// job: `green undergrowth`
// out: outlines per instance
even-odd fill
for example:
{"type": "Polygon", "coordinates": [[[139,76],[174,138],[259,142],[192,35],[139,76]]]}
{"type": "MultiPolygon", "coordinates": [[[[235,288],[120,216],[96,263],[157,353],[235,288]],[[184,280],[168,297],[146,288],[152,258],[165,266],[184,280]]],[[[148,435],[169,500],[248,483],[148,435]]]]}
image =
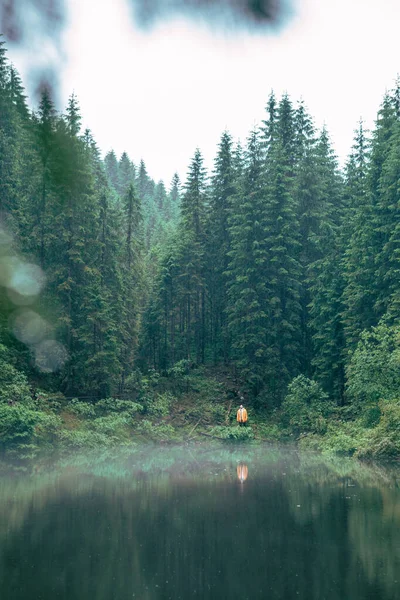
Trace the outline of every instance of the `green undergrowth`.
{"type": "Polygon", "coordinates": [[[254,434],[251,428],[240,429],[235,420],[238,401],[235,397],[233,381],[228,373],[189,367],[186,361],[182,361],[163,377],[151,370],[144,376],[137,376],[137,385],[130,398],[110,398],[93,400],[74,398],[68,399],[59,393],[54,394],[42,391],[33,392],[25,376],[10,366],[3,371],[4,384],[0,407],[0,450],[29,457],[46,448],[59,450],[108,448],[134,445],[146,442],[163,443],[177,443],[205,435],[212,438],[243,442],[253,440],[254,434]]]}
{"type": "Polygon", "coordinates": [[[224,426],[216,426],[211,429],[210,433],[220,439],[225,440],[236,442],[243,442],[250,441],[254,439],[254,434],[252,428],[250,427],[224,426]]]}
{"type": "Polygon", "coordinates": [[[144,375],[137,374],[135,387],[130,391],[130,397],[93,400],[75,398],[67,399],[61,394],[32,390],[25,375],[15,369],[4,347],[0,347],[0,451],[27,457],[34,456],[43,449],[71,450],[127,447],[150,442],[157,444],[176,444],[192,440],[210,441],[214,438],[227,444],[268,442],[295,443],[302,449],[312,450],[328,455],[354,456],[361,459],[394,458],[400,457],[400,377],[398,373],[399,357],[397,338],[389,345],[386,329],[376,330],[374,339],[367,335],[350,361],[346,405],[338,407],[317,382],[300,375],[290,383],[283,403],[279,406],[266,406],[246,392],[245,383],[237,380],[229,369],[194,367],[185,360],[163,375],[151,370],[144,375]],[[248,427],[240,428],[236,421],[236,411],[241,401],[245,404],[249,415],[248,427]],[[366,348],[373,343],[375,347],[366,354],[366,348]],[[381,366],[386,355],[385,369],[381,366]]]}

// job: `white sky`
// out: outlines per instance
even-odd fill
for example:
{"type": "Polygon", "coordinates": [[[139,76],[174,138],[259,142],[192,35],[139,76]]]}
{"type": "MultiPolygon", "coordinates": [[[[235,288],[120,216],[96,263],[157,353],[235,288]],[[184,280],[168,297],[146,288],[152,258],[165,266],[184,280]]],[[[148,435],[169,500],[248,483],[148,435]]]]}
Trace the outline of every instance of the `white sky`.
{"type": "Polygon", "coordinates": [[[256,35],[240,32],[218,35],[191,21],[176,20],[160,24],[145,33],[137,28],[131,16],[128,0],[67,0],[69,23],[64,35],[66,62],[62,78],[62,95],[64,103],[73,90],[79,98],[84,127],[89,127],[104,154],[113,147],[118,156],[125,150],[136,164],[144,158],[149,174],[156,180],[163,178],[168,187],[175,170],[185,180],[187,168],[197,146],[202,150],[208,168],[212,165],[221,133],[226,127],[236,139],[245,140],[251,128],[265,117],[265,107],[271,88],[279,95],[286,90],[294,101],[303,98],[318,127],[326,123],[339,157],[343,162],[350,149],[354,130],[361,116],[371,128],[385,90],[391,88],[400,69],[399,35],[400,19],[400,1],[390,0],[293,0],[296,13],[279,33],[256,35]]]}

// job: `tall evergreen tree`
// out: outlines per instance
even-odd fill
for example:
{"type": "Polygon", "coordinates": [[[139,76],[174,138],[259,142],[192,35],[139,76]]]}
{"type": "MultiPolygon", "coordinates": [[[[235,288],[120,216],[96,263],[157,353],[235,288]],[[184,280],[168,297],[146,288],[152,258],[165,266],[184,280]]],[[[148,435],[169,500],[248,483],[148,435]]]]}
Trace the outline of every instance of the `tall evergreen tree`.
{"type": "Polygon", "coordinates": [[[72,136],[76,136],[79,134],[81,126],[81,118],[78,100],[74,93],[69,98],[65,116],[68,130],[72,136]]]}
{"type": "Polygon", "coordinates": [[[134,185],[130,184],[124,200],[124,244],[122,268],[123,287],[122,292],[124,296],[123,328],[121,350],[122,372],[120,386],[120,392],[124,391],[127,376],[133,369],[138,342],[138,331],[141,315],[141,295],[143,280],[143,261],[142,252],[143,240],[141,204],[134,185]]]}
{"type": "Polygon", "coordinates": [[[130,185],[135,183],[136,170],[134,165],[131,161],[129,157],[125,151],[123,153],[118,164],[118,183],[117,190],[121,197],[125,195],[130,185]]]}
{"type": "Polygon", "coordinates": [[[389,280],[386,276],[387,258],[382,251],[391,238],[393,213],[383,180],[388,163],[392,162],[391,155],[396,153],[396,132],[398,125],[398,119],[396,111],[396,94],[385,94],[382,105],[379,111],[375,129],[372,138],[365,201],[357,208],[354,229],[346,255],[345,266],[346,278],[344,320],[346,329],[347,343],[350,350],[354,348],[362,331],[377,324],[388,308],[390,293],[387,285],[389,280]]]}
{"type": "Polygon", "coordinates": [[[266,194],[265,190],[263,152],[258,131],[253,131],[249,138],[245,156],[243,174],[232,207],[229,231],[231,241],[230,260],[227,273],[228,279],[228,298],[227,307],[229,331],[232,337],[233,357],[255,393],[261,392],[265,379],[265,365],[269,358],[268,340],[269,318],[267,303],[267,281],[265,275],[268,259],[268,250],[265,238],[266,220],[265,208],[266,194]]]}
{"type": "Polygon", "coordinates": [[[210,199],[210,204],[208,216],[207,241],[207,257],[208,271],[207,275],[209,304],[210,334],[214,363],[222,358],[226,363],[229,355],[229,336],[226,323],[227,285],[226,273],[229,263],[229,254],[231,245],[228,221],[233,197],[236,191],[236,178],[233,161],[232,138],[230,134],[225,131],[220,140],[218,152],[215,162],[210,199]]]}
{"type": "Polygon", "coordinates": [[[168,196],[167,209],[167,214],[172,221],[177,221],[180,209],[180,205],[181,187],[180,179],[177,173],[175,173],[172,179],[170,187],[168,196]]]}
{"type": "Polygon", "coordinates": [[[181,203],[181,215],[179,229],[181,240],[178,257],[181,285],[181,305],[182,321],[185,339],[185,353],[187,359],[194,359],[198,362],[204,362],[205,356],[205,309],[205,298],[204,247],[205,241],[204,237],[206,209],[206,174],[203,164],[203,158],[199,149],[197,149],[190,165],[184,193],[181,203]]]}
{"type": "Polygon", "coordinates": [[[342,270],[343,242],[342,231],[343,223],[347,217],[343,201],[343,184],[337,163],[337,159],[332,149],[326,129],[324,128],[319,138],[316,149],[316,167],[319,179],[320,229],[317,241],[318,257],[309,265],[308,272],[310,291],[311,321],[310,325],[313,335],[314,356],[313,358],[314,376],[339,403],[343,402],[344,384],[344,336],[342,318],[343,305],[342,300],[344,282],[342,270]]]}
{"type": "Polygon", "coordinates": [[[119,189],[119,174],[118,161],[114,151],[112,150],[106,154],[104,161],[106,173],[112,189],[118,193],[119,189]]]}

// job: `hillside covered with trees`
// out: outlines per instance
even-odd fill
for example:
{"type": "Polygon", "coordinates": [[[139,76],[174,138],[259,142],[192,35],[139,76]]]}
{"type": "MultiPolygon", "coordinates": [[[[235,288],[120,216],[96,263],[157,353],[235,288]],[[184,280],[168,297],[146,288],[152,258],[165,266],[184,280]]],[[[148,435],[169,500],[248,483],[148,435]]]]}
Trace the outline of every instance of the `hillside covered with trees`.
{"type": "Polygon", "coordinates": [[[176,174],[169,184],[152,181],[143,160],[136,166],[125,152],[119,157],[111,150],[103,159],[90,130],[81,131],[78,99],[72,95],[63,114],[57,112],[47,89],[43,90],[37,111],[30,111],[19,74],[8,60],[4,42],[0,40],[0,447],[5,448],[120,443],[141,439],[175,438],[179,428],[169,422],[172,413],[188,410],[193,418],[181,426],[194,426],[200,413],[209,415],[204,423],[233,433],[225,408],[238,401],[234,394],[238,386],[245,395],[259,437],[267,439],[301,439],[302,446],[375,456],[400,455],[400,81],[384,96],[372,133],[359,123],[345,168],[340,168],[326,128],[317,131],[304,103],[270,93],[263,122],[250,133],[243,147],[226,131],[222,133],[212,173],[207,174],[200,149],[195,150],[184,183],[176,174]]]}

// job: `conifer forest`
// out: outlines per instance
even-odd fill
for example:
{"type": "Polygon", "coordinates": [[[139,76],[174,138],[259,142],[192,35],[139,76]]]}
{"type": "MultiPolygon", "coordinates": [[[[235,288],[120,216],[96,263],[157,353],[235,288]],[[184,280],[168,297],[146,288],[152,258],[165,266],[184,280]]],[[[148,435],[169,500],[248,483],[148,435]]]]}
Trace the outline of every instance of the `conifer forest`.
{"type": "Polygon", "coordinates": [[[199,427],[220,437],[238,435],[270,440],[299,440],[301,446],[363,456],[400,456],[400,80],[383,96],[372,132],[355,122],[354,142],[344,166],[339,164],[327,128],[317,129],[304,101],[272,93],[265,100],[265,116],[241,146],[226,130],[222,132],[211,171],[207,172],[200,148],[189,158],[186,177],[176,174],[170,182],[154,181],[143,160],[134,165],[127,153],[102,155],[90,130],[82,130],[79,99],[72,93],[63,113],[57,111],[49,90],[43,89],[39,104],[32,110],[19,74],[9,60],[4,37],[0,42],[0,449],[119,444],[138,439],[177,439],[181,428],[187,432],[204,416],[199,427]],[[244,396],[252,428],[239,429],[226,411],[238,404],[237,389],[244,396]]]}

